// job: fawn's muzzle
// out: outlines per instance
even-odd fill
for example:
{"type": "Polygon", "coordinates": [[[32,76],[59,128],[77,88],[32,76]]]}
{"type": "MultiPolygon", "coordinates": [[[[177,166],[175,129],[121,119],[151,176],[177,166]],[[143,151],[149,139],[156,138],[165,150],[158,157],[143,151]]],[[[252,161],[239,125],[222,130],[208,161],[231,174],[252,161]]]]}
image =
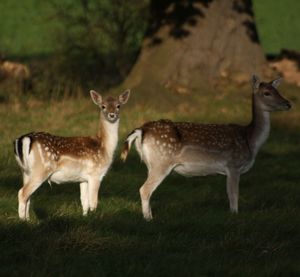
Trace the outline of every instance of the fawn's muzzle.
{"type": "Polygon", "coordinates": [[[115,113],[108,113],[108,118],[111,120],[117,119],[115,118],[117,117],[115,113]]]}

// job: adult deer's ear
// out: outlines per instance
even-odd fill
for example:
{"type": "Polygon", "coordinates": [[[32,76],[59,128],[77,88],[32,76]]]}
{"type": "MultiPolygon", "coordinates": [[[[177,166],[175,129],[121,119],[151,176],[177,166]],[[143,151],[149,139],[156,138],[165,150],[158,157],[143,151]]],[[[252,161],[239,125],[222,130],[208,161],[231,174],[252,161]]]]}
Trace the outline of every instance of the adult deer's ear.
{"type": "Polygon", "coordinates": [[[281,83],[282,79],[282,77],[281,79],[280,77],[276,79],[271,82],[272,86],[277,89],[281,83]]]}
{"type": "Polygon", "coordinates": [[[102,101],[102,96],[100,94],[93,90],[90,90],[90,94],[93,101],[96,105],[101,105],[102,101]]]}
{"type": "Polygon", "coordinates": [[[260,81],[259,77],[257,75],[253,75],[251,81],[253,89],[254,93],[255,92],[259,89],[260,81]]]}
{"type": "Polygon", "coordinates": [[[126,104],[129,98],[130,94],[130,90],[128,89],[122,93],[119,97],[119,102],[122,104],[126,104]]]}

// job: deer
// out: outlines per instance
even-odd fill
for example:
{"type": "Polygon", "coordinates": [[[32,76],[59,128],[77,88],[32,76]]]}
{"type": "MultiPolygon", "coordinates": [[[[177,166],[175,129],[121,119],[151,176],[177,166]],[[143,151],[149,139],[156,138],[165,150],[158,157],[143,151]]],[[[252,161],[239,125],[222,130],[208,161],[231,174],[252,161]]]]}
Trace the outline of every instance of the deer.
{"type": "Polygon", "coordinates": [[[238,213],[239,184],[240,175],[246,173],[253,165],[258,151],[268,138],[270,131],[270,111],[289,110],[291,106],[290,102],[281,96],[277,89],[281,81],[280,77],[270,82],[261,82],[257,76],[253,75],[252,80],[252,121],[246,126],[234,124],[205,124],[186,122],[175,122],[163,119],[144,123],[141,127],[134,129],[126,138],[120,158],[125,161],[131,148],[133,141],[141,160],[145,163],[148,170],[148,175],[146,180],[139,190],[142,207],[143,217],[148,221],[153,219],[150,203],[151,196],[155,190],[172,170],[184,176],[202,176],[220,174],[226,176],[226,188],[231,212],[238,213]]]}
{"type": "Polygon", "coordinates": [[[62,137],[43,132],[34,132],[21,136],[14,141],[14,151],[16,160],[21,169],[23,177],[23,186],[18,192],[18,214],[20,219],[25,220],[29,220],[30,199],[33,193],[46,181],[58,184],[69,182],[80,183],[80,197],[84,217],[90,211],[95,211],[98,203],[98,192],[103,178],[106,174],[112,163],[114,154],[118,141],[118,134],[121,105],[127,104],[130,94],[130,90],[126,90],[117,98],[109,96],[105,99],[95,91],[91,89],[90,94],[93,101],[100,109],[100,117],[98,131],[95,137],[90,136],[82,137],[62,137]]]}
{"type": "Polygon", "coordinates": [[[32,85],[31,74],[29,67],[27,65],[20,63],[6,60],[6,59],[3,54],[0,57],[0,80],[1,82],[7,80],[12,80],[14,81],[21,86],[23,92],[24,92],[28,89],[32,89],[32,85]]]}

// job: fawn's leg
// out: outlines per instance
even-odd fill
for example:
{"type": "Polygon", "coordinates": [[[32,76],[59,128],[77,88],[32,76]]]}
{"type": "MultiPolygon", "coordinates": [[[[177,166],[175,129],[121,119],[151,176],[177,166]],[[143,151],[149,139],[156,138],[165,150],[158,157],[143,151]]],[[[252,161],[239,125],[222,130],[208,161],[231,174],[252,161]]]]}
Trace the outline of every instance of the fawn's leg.
{"type": "Polygon", "coordinates": [[[44,179],[39,176],[31,176],[24,174],[23,177],[23,187],[19,190],[18,195],[18,201],[19,203],[18,208],[19,218],[25,220],[29,220],[30,196],[41,186],[42,182],[43,183],[44,179]]]}
{"type": "Polygon", "coordinates": [[[89,208],[89,199],[88,188],[88,184],[87,182],[83,182],[81,183],[80,184],[80,197],[83,211],[83,215],[87,215],[89,208]]]}
{"type": "Polygon", "coordinates": [[[96,210],[98,203],[98,192],[100,187],[100,183],[99,179],[90,179],[88,183],[88,197],[89,207],[90,211],[92,211],[96,210]]]}

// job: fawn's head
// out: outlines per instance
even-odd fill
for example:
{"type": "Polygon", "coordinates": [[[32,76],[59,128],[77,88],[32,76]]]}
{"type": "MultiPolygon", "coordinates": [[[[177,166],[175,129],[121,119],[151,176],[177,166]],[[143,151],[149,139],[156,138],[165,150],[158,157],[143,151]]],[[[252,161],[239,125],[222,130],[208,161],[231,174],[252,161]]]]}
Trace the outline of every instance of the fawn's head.
{"type": "Polygon", "coordinates": [[[257,76],[253,75],[252,79],[253,91],[254,95],[255,95],[259,105],[265,111],[271,112],[273,111],[284,110],[288,110],[292,107],[291,106],[290,102],[286,99],[279,93],[277,89],[281,82],[281,78],[276,79],[268,83],[264,82],[260,82],[259,78],[257,76]]]}
{"type": "Polygon", "coordinates": [[[129,89],[125,91],[117,98],[116,98],[109,96],[105,99],[103,99],[101,95],[95,91],[93,90],[90,91],[91,97],[94,103],[99,106],[102,114],[106,120],[112,123],[116,122],[119,118],[120,110],[121,105],[126,104],[128,100],[130,95],[130,91],[129,89]]]}

